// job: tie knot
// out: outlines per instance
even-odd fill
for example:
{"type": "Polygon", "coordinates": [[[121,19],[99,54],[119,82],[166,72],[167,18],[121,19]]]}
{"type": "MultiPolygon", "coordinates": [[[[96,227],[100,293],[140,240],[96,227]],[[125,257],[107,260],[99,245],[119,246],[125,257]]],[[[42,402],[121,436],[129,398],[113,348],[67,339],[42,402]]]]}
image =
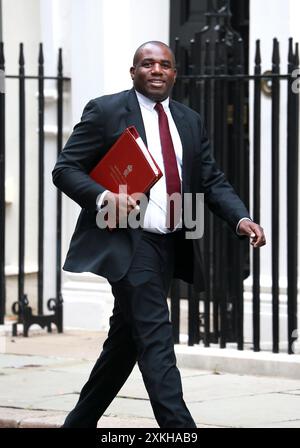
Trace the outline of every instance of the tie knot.
{"type": "Polygon", "coordinates": [[[162,105],[159,101],[159,103],[156,103],[155,107],[154,107],[157,112],[159,113],[164,112],[164,110],[162,105]]]}

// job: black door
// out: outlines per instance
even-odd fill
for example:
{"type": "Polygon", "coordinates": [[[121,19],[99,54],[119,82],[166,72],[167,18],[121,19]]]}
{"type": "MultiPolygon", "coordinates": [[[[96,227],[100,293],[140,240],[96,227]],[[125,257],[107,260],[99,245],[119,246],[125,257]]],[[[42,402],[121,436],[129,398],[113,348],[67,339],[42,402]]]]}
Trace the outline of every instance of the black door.
{"type": "MultiPolygon", "coordinates": [[[[248,110],[249,94],[247,81],[242,84],[234,78],[237,67],[237,55],[240,49],[239,37],[243,38],[244,66],[241,73],[248,74],[249,22],[249,0],[171,0],[171,15],[170,38],[171,46],[176,52],[178,67],[178,76],[173,95],[175,99],[188,105],[200,113],[208,130],[213,152],[218,164],[248,207],[249,201],[249,141],[248,110]],[[210,74],[218,74],[217,67],[221,68],[222,64],[226,65],[226,74],[233,77],[226,85],[226,96],[223,81],[212,82],[208,91],[208,86],[201,76],[206,74],[206,69],[210,65],[210,74]],[[226,49],[221,50],[226,56],[225,62],[217,63],[216,50],[216,41],[220,42],[224,39],[226,49]],[[210,41],[210,63],[206,65],[207,60],[206,41],[210,41]],[[208,115],[205,104],[210,103],[213,112],[208,115]],[[175,38],[179,38],[179,44],[175,45],[175,38]],[[194,44],[190,45],[193,38],[194,44]],[[191,75],[188,79],[185,75],[191,75]],[[208,101],[204,100],[208,96],[208,101]]],[[[199,244],[199,271],[203,260],[206,289],[204,296],[214,303],[214,308],[221,313],[226,335],[226,342],[237,340],[237,316],[243,299],[242,282],[249,274],[249,251],[248,242],[239,242],[236,238],[217,217],[209,217],[208,210],[205,216],[206,225],[204,237],[199,244]]],[[[218,312],[214,313],[214,320],[212,341],[219,337],[219,323],[218,312]]],[[[191,298],[190,289],[181,284],[181,297],[191,298]]],[[[208,320],[208,316],[201,316],[200,321],[208,320]]]]}
{"type": "Polygon", "coordinates": [[[191,39],[204,28],[209,18],[204,14],[216,12],[221,9],[225,4],[229,2],[232,15],[231,21],[232,27],[243,38],[245,50],[245,58],[246,64],[245,69],[248,73],[248,60],[249,38],[249,0],[175,0],[171,0],[170,23],[170,40],[171,46],[173,49],[176,36],[180,39],[181,45],[188,47],[191,39]]]}

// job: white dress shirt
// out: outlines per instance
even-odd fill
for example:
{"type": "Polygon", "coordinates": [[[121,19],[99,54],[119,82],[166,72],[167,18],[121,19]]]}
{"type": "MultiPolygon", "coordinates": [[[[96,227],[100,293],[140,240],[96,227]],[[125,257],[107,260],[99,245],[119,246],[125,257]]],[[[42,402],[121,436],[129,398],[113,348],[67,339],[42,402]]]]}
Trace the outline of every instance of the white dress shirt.
{"type": "MultiPolygon", "coordinates": [[[[169,231],[166,226],[167,212],[167,195],[163,157],[159,131],[158,113],[154,108],[156,103],[143,95],[136,91],[137,96],[141,111],[146,134],[147,144],[148,149],[163,173],[163,177],[150,189],[150,200],[145,215],[143,228],[148,231],[158,233],[168,233],[169,231]]],[[[169,108],[169,97],[161,102],[168,119],[170,131],[176,156],[179,176],[182,181],[182,145],[180,137],[169,108]]],[[[181,227],[181,222],[179,222],[177,227],[181,227]]]]}

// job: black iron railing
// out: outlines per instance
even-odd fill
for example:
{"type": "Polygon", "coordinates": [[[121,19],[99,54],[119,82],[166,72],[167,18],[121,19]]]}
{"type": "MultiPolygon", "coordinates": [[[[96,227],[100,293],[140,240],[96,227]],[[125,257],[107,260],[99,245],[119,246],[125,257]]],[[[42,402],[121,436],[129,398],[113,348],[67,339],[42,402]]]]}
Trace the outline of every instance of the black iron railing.
{"type": "MultiPolygon", "coordinates": [[[[286,256],[287,268],[287,279],[288,353],[293,353],[292,346],[297,328],[298,234],[298,201],[299,105],[299,96],[292,87],[299,67],[299,49],[290,38],[287,71],[281,74],[279,41],[274,39],[271,72],[261,73],[261,62],[260,41],[256,41],[256,49],[254,71],[252,75],[245,73],[243,40],[233,32],[229,35],[225,29],[214,38],[205,39],[205,30],[191,40],[190,48],[181,47],[178,38],[174,46],[178,73],[174,94],[174,98],[188,105],[199,112],[204,119],[216,160],[248,207],[251,194],[253,219],[260,223],[261,199],[261,148],[261,104],[262,90],[268,94],[272,103],[269,127],[263,131],[271,133],[272,156],[270,162],[270,171],[272,187],[270,201],[272,212],[272,231],[268,239],[272,241],[272,351],[278,354],[280,346],[280,320],[279,257],[286,256]],[[287,125],[287,255],[279,253],[280,230],[280,155],[284,149],[280,147],[280,128],[282,120],[281,90],[288,85],[286,113],[287,125]],[[253,163],[253,192],[249,191],[249,164],[253,163]],[[253,110],[253,134],[249,135],[249,110],[253,110]],[[253,160],[249,158],[249,140],[253,141],[253,160]],[[248,94],[253,83],[253,104],[248,104],[252,97],[248,94]]],[[[239,350],[244,349],[244,281],[251,271],[253,282],[252,288],[253,304],[253,351],[261,350],[260,281],[260,251],[253,251],[251,267],[248,242],[235,241],[223,223],[207,211],[205,218],[205,237],[200,244],[204,259],[203,268],[206,286],[205,292],[189,291],[185,293],[194,314],[194,322],[189,321],[189,346],[202,341],[207,348],[211,343],[218,343],[222,349],[230,342],[235,342],[239,350]],[[195,322],[200,324],[200,333],[195,332],[195,322]]],[[[179,342],[179,301],[181,297],[182,284],[176,283],[172,286],[171,307],[175,341],[179,342]]]]}
{"type": "MultiPolygon", "coordinates": [[[[44,127],[45,108],[44,85],[46,79],[56,81],[57,89],[57,154],[61,151],[63,140],[63,85],[71,79],[63,76],[62,49],[59,50],[58,61],[58,70],[56,76],[45,76],[44,69],[43,45],[40,44],[38,60],[38,76],[29,76],[25,74],[25,64],[23,44],[21,42],[19,57],[19,75],[5,75],[5,79],[14,79],[18,81],[19,88],[19,199],[18,248],[18,296],[12,307],[13,313],[18,316],[18,320],[13,325],[13,335],[17,335],[17,324],[23,324],[23,336],[28,336],[29,327],[33,324],[37,324],[51,332],[51,322],[56,325],[59,332],[63,332],[63,323],[61,285],[61,242],[62,206],[61,193],[57,191],[56,231],[57,235],[56,252],[56,294],[54,298],[49,298],[47,305],[49,311],[54,313],[45,315],[43,307],[44,295],[44,232],[46,223],[44,217],[45,195],[45,136],[44,127]],[[38,87],[38,236],[38,249],[37,258],[38,262],[37,285],[37,315],[33,315],[28,296],[25,290],[25,257],[26,201],[26,118],[26,85],[29,80],[37,81],[38,87]]],[[[0,93],[0,322],[4,324],[6,295],[5,290],[5,118],[5,91],[0,93]]],[[[5,74],[4,44],[0,43],[0,70],[5,74]]]]}

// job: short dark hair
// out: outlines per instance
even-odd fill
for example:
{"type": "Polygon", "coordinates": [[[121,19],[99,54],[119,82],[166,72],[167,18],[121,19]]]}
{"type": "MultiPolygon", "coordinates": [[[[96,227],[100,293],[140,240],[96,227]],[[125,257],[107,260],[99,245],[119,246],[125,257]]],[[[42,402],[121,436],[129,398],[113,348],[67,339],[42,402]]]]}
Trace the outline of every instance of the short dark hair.
{"type": "Polygon", "coordinates": [[[170,52],[171,53],[174,65],[175,67],[175,56],[172,50],[168,45],[163,42],[159,41],[147,41],[139,46],[135,52],[133,59],[133,65],[134,67],[137,63],[138,57],[140,52],[145,46],[150,45],[163,46],[167,48],[170,52]]]}

